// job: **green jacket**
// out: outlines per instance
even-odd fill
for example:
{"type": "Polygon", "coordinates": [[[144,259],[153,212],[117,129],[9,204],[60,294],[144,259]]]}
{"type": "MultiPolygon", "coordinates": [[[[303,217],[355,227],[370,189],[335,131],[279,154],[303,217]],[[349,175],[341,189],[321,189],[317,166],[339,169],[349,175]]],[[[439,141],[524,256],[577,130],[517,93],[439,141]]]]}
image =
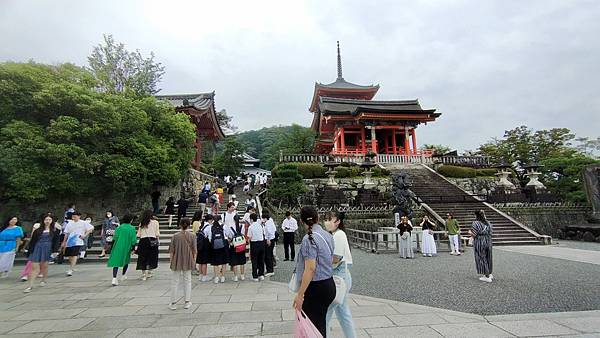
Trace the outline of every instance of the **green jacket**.
{"type": "Polygon", "coordinates": [[[136,236],[138,231],[130,224],[125,223],[117,226],[113,239],[113,245],[108,262],[108,267],[122,267],[130,262],[132,247],[136,244],[137,240],[136,236]]]}
{"type": "Polygon", "coordinates": [[[449,219],[451,220],[447,220],[445,226],[446,230],[448,233],[448,235],[455,235],[459,234],[459,225],[457,220],[455,219],[449,219]]]}

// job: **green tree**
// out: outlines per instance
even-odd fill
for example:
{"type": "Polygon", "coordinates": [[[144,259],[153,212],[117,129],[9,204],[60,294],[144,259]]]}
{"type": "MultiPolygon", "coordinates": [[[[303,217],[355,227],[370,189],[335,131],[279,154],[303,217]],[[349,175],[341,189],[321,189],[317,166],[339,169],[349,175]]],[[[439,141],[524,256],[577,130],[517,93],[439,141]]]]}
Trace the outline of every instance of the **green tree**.
{"type": "Polygon", "coordinates": [[[269,188],[268,197],[271,203],[280,205],[284,204],[291,207],[298,205],[298,198],[307,191],[307,189],[303,181],[303,177],[298,173],[298,167],[293,164],[280,164],[272,170],[272,181],[269,188]]]}
{"type": "Polygon", "coordinates": [[[116,43],[112,35],[103,35],[103,42],[94,48],[92,54],[88,57],[89,69],[97,81],[97,86],[100,91],[112,94],[131,94],[137,96],[143,96],[156,94],[159,90],[157,87],[164,72],[164,68],[160,62],[156,62],[154,54],[151,52],[149,58],[144,58],[139,50],[132,52],[128,51],[123,43],[116,43]]]}
{"type": "Polygon", "coordinates": [[[567,201],[575,203],[587,203],[586,194],[582,185],[583,178],[582,174],[583,170],[587,165],[600,163],[600,161],[582,154],[577,154],[570,156],[566,156],[554,157],[546,159],[540,162],[545,166],[542,169],[544,176],[544,181],[546,186],[550,191],[559,195],[567,201]]]}
{"type": "Polygon", "coordinates": [[[50,66],[32,63],[5,63],[0,66],[0,200],[34,201],[63,196],[99,196],[111,192],[135,193],[148,192],[153,184],[175,184],[188,168],[194,153],[193,146],[195,130],[187,115],[175,112],[172,107],[151,97],[132,97],[96,92],[94,78],[88,70],[71,65],[50,66]]]}
{"type": "Polygon", "coordinates": [[[234,137],[227,137],[223,142],[221,151],[214,157],[213,167],[216,171],[218,175],[238,175],[241,171],[243,167],[243,153],[244,153],[242,144],[234,137]]]}

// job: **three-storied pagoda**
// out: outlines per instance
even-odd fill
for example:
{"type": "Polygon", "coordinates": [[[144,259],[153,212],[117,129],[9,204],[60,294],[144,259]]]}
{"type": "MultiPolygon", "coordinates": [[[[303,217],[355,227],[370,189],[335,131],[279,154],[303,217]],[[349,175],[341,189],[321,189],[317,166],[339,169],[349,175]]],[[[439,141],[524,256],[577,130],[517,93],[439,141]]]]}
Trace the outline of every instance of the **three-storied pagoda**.
{"type": "Polygon", "coordinates": [[[318,134],[315,144],[315,151],[322,154],[345,155],[364,154],[370,151],[379,154],[391,154],[431,156],[431,151],[418,151],[416,137],[416,129],[419,124],[435,121],[441,114],[432,109],[422,109],[418,100],[396,100],[390,101],[372,100],[379,89],[378,85],[361,86],[345,81],[342,75],[341,55],[338,40],[337,49],[337,79],[333,83],[327,84],[315,83],[314,93],[309,111],[313,113],[312,129],[318,134]]]}
{"type": "Polygon", "coordinates": [[[190,116],[196,128],[196,139],[194,143],[196,151],[194,160],[192,164],[193,168],[198,169],[201,162],[203,143],[210,142],[214,142],[225,138],[225,136],[219,124],[216,113],[214,100],[215,92],[208,93],[171,95],[156,95],[157,99],[166,101],[172,104],[175,108],[177,112],[183,112],[190,116]]]}

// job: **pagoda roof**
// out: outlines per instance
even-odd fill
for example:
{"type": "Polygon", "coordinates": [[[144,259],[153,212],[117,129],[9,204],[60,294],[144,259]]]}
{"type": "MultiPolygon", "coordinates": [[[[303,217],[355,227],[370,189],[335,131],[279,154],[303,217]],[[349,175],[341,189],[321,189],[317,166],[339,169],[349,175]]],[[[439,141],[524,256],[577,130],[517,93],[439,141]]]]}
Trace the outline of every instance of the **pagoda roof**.
{"type": "MultiPolygon", "coordinates": [[[[202,124],[204,128],[213,129],[215,134],[218,139],[224,139],[225,135],[218,121],[216,113],[214,97],[215,97],[215,91],[206,93],[186,94],[160,95],[154,96],[159,100],[168,102],[178,110],[188,111],[191,109],[204,113],[199,115],[204,116],[209,119],[204,122],[194,121],[200,129],[198,123],[202,124]]],[[[204,119],[204,117],[197,117],[194,119],[204,119]]]]}
{"type": "Polygon", "coordinates": [[[316,87],[331,89],[347,89],[362,90],[366,90],[370,91],[379,89],[379,85],[358,85],[347,81],[343,78],[338,78],[334,82],[327,84],[316,83],[315,86],[316,87]]]}
{"type": "Polygon", "coordinates": [[[439,117],[441,113],[435,113],[435,109],[423,109],[417,99],[413,100],[399,100],[381,101],[348,99],[321,97],[318,106],[320,113],[324,115],[350,115],[355,116],[363,112],[371,112],[387,114],[407,114],[405,113],[415,114],[432,115],[432,117],[439,117]]]}

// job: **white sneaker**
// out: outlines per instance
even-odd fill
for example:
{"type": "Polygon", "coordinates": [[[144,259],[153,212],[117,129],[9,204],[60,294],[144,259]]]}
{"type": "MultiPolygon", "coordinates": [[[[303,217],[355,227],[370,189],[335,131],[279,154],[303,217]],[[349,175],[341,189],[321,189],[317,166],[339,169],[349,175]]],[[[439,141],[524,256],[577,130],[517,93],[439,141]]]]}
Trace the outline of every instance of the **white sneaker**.
{"type": "Polygon", "coordinates": [[[26,293],[30,293],[32,290],[32,288],[30,287],[28,287],[22,292],[26,293]]]}
{"type": "Polygon", "coordinates": [[[66,275],[68,276],[72,276],[73,274],[73,270],[69,269],[68,271],[67,269],[66,275]]]}
{"type": "Polygon", "coordinates": [[[265,277],[269,277],[274,276],[274,273],[272,272],[268,273],[267,274],[266,272],[265,277]]]}
{"type": "Polygon", "coordinates": [[[257,278],[252,278],[253,281],[257,282],[260,280],[257,278]]]}
{"type": "Polygon", "coordinates": [[[244,281],[245,279],[245,275],[241,275],[240,277],[241,281],[244,281]]]}
{"type": "Polygon", "coordinates": [[[456,255],[459,256],[462,254],[459,250],[456,255]]]}
{"type": "Polygon", "coordinates": [[[202,276],[202,282],[206,282],[210,280],[211,279],[207,276],[209,275],[206,275],[202,276]]]}
{"type": "Polygon", "coordinates": [[[128,276],[127,278],[127,275],[123,275],[122,274],[121,281],[123,281],[127,280],[128,276]]]}
{"type": "Polygon", "coordinates": [[[433,257],[433,255],[431,254],[426,255],[429,257],[433,257]]]}
{"type": "Polygon", "coordinates": [[[238,282],[238,277],[239,276],[235,275],[232,280],[235,282],[238,282]]]}
{"type": "Polygon", "coordinates": [[[214,283],[217,284],[219,283],[219,277],[215,277],[214,279],[214,283]]]}
{"type": "Polygon", "coordinates": [[[266,278],[263,276],[259,276],[259,280],[262,281],[266,278]]]}
{"type": "Polygon", "coordinates": [[[42,287],[46,286],[46,282],[45,281],[41,281],[40,284],[41,288],[42,287]]]}
{"type": "Polygon", "coordinates": [[[220,277],[220,282],[223,283],[225,282],[225,277],[223,276],[220,277]]]}
{"type": "Polygon", "coordinates": [[[146,275],[142,275],[141,279],[143,280],[141,281],[146,281],[147,280],[147,276],[146,275]]]}
{"type": "Polygon", "coordinates": [[[192,303],[190,302],[185,302],[184,309],[189,309],[192,305],[192,303]]]}
{"type": "Polygon", "coordinates": [[[170,303],[168,307],[170,308],[168,309],[174,310],[178,309],[177,308],[175,303],[170,303]]]}
{"type": "Polygon", "coordinates": [[[491,279],[493,279],[494,278],[492,274],[490,274],[489,277],[491,279]]]}
{"type": "Polygon", "coordinates": [[[41,274],[38,274],[37,278],[43,278],[43,274],[39,273],[41,274]]]}
{"type": "Polygon", "coordinates": [[[204,276],[203,275],[199,275],[198,277],[198,281],[200,282],[204,282],[204,276]]]}
{"type": "Polygon", "coordinates": [[[455,255],[457,254],[453,251],[449,254],[451,255],[455,255]]]}
{"type": "Polygon", "coordinates": [[[28,281],[28,276],[24,276],[22,277],[21,278],[22,283],[23,282],[28,281]]]}
{"type": "Polygon", "coordinates": [[[119,282],[118,284],[118,279],[116,278],[112,278],[112,285],[114,286],[118,286],[119,282]]]}
{"type": "Polygon", "coordinates": [[[481,281],[482,281],[490,283],[492,282],[492,279],[488,277],[483,276],[478,279],[481,281]]]}

